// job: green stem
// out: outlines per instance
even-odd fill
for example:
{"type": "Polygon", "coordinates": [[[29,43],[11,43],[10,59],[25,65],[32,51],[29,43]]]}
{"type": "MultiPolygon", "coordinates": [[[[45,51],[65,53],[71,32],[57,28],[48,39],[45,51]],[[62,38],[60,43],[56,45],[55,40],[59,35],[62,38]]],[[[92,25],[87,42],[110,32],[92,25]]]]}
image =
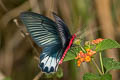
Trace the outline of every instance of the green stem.
{"type": "Polygon", "coordinates": [[[97,64],[94,60],[93,58],[92,61],[95,66],[100,74],[101,76],[103,74],[97,64]]]}
{"type": "Polygon", "coordinates": [[[80,44],[80,46],[82,50],[82,51],[86,53],[86,51],[80,44]]]}
{"type": "Polygon", "coordinates": [[[101,52],[99,52],[100,60],[102,72],[104,75],[104,70],[102,58],[101,52]]]}

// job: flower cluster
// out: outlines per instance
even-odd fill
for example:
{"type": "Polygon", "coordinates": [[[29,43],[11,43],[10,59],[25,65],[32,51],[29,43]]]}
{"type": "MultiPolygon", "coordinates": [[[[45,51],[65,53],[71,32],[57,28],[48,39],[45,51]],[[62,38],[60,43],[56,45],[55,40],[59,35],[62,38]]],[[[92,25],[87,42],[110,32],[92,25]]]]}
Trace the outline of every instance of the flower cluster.
{"type": "Polygon", "coordinates": [[[97,44],[104,40],[105,39],[99,38],[97,39],[92,41],[92,44],[97,44]]]}
{"type": "Polygon", "coordinates": [[[83,53],[83,51],[81,51],[76,55],[78,56],[74,58],[77,59],[77,64],[79,67],[81,63],[84,62],[90,62],[91,60],[91,56],[95,54],[97,52],[95,51],[94,51],[88,48],[87,50],[86,48],[86,52],[88,53],[83,53]]]}
{"type": "MultiPolygon", "coordinates": [[[[95,40],[90,41],[86,42],[85,47],[84,48],[81,48],[82,51],[79,52],[75,58],[77,61],[77,65],[80,66],[81,63],[83,62],[90,62],[91,61],[91,57],[97,52],[95,51],[93,49],[91,49],[91,47],[89,46],[98,44],[101,42],[105,39],[99,38],[95,40]],[[85,51],[84,48],[85,48],[85,51]],[[86,47],[86,48],[85,47],[86,47]],[[87,49],[86,49],[87,48],[87,49]],[[84,51],[84,52],[83,52],[84,51]]],[[[80,40],[77,40],[75,41],[75,44],[80,44],[80,40]]],[[[81,45],[80,46],[82,47],[81,45]]]]}
{"type": "Polygon", "coordinates": [[[74,42],[74,44],[79,45],[80,45],[80,41],[81,43],[80,39],[76,39],[74,42]]]}

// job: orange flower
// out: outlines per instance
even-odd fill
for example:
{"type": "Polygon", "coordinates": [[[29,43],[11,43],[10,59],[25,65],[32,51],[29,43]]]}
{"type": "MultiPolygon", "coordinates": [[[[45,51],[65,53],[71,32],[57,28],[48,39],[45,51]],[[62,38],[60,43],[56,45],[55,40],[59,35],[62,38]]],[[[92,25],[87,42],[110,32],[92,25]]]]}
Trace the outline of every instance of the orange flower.
{"type": "Polygon", "coordinates": [[[91,51],[86,54],[89,56],[91,56],[95,54],[97,52],[95,51],[91,51]]]}
{"type": "Polygon", "coordinates": [[[86,60],[84,58],[80,58],[80,61],[83,62],[86,60]]]}
{"type": "Polygon", "coordinates": [[[81,63],[78,63],[77,66],[80,67],[81,63]]]}
{"type": "Polygon", "coordinates": [[[92,41],[92,44],[97,44],[104,40],[105,39],[99,38],[97,39],[92,41]]]}
{"type": "Polygon", "coordinates": [[[90,56],[86,56],[85,59],[86,62],[90,62],[91,61],[91,57],[90,56]]]}
{"type": "Polygon", "coordinates": [[[81,61],[79,59],[77,62],[77,66],[80,67],[81,61]]]}
{"type": "Polygon", "coordinates": [[[78,59],[78,55],[77,57],[74,58],[77,59],[78,59]]]}
{"type": "Polygon", "coordinates": [[[81,51],[80,52],[80,56],[83,57],[86,55],[81,51]]]}
{"type": "Polygon", "coordinates": [[[81,63],[80,59],[79,61],[78,59],[77,63],[81,63]]]}
{"type": "Polygon", "coordinates": [[[97,51],[92,51],[89,47],[87,50],[86,48],[87,54],[85,55],[91,56],[95,54],[96,52],[97,51]]]}
{"type": "Polygon", "coordinates": [[[92,52],[88,52],[87,54],[88,56],[92,56],[94,54],[92,52]]]}
{"type": "Polygon", "coordinates": [[[90,48],[87,48],[86,51],[89,52],[90,50],[90,48]]]}
{"type": "Polygon", "coordinates": [[[85,61],[86,62],[90,62],[91,60],[91,56],[95,54],[96,52],[97,51],[93,51],[89,48],[87,49],[86,50],[87,53],[83,53],[81,50],[77,55],[78,56],[74,58],[77,59],[77,65],[78,67],[82,64],[81,63],[85,61]]]}

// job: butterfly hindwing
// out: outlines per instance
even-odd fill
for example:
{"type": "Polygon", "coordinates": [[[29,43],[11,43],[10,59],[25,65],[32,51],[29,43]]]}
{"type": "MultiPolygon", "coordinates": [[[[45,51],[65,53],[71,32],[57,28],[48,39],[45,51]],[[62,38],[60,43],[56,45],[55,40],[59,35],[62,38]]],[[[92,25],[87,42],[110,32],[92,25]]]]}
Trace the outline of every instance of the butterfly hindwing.
{"type": "Polygon", "coordinates": [[[52,72],[56,72],[58,67],[58,64],[61,58],[63,51],[61,47],[61,45],[51,45],[53,46],[48,47],[50,46],[44,48],[42,53],[40,57],[41,61],[40,62],[40,66],[43,72],[47,72],[48,73],[52,72]],[[43,55],[46,54],[48,55],[43,55]],[[58,55],[59,54],[61,55],[58,55]]]}
{"type": "Polygon", "coordinates": [[[69,39],[71,38],[71,36],[70,32],[67,26],[61,18],[59,17],[53,12],[53,15],[56,21],[57,27],[61,37],[62,41],[62,45],[65,46],[68,41],[69,43],[69,39]]]}

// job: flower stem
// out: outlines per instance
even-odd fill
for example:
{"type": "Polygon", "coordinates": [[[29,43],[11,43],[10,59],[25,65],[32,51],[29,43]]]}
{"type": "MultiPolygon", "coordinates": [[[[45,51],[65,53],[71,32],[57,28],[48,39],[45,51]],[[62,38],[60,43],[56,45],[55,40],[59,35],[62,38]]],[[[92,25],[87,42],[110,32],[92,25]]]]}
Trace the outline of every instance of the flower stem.
{"type": "Polygon", "coordinates": [[[103,74],[97,64],[94,60],[93,58],[92,61],[95,66],[100,74],[101,76],[103,74]]]}
{"type": "Polygon", "coordinates": [[[84,53],[86,53],[86,50],[80,45],[81,48],[84,53]]]}
{"type": "Polygon", "coordinates": [[[102,58],[101,52],[99,52],[100,60],[102,72],[104,75],[104,70],[102,58]]]}

